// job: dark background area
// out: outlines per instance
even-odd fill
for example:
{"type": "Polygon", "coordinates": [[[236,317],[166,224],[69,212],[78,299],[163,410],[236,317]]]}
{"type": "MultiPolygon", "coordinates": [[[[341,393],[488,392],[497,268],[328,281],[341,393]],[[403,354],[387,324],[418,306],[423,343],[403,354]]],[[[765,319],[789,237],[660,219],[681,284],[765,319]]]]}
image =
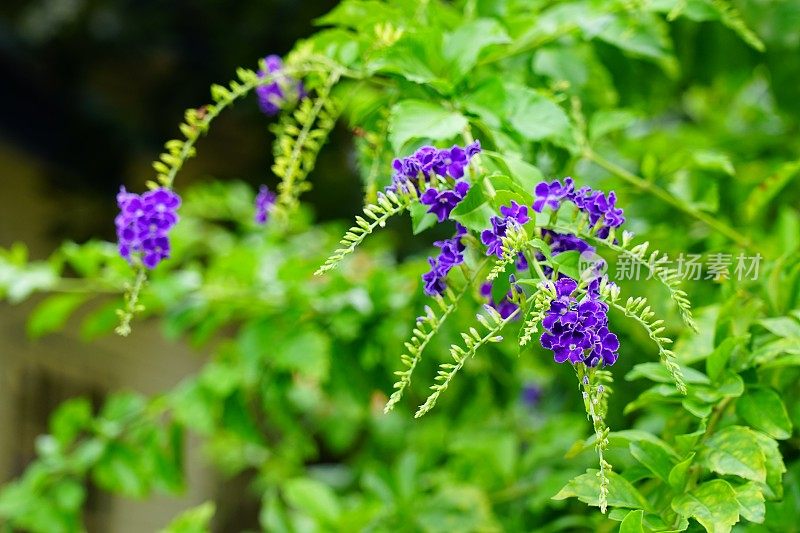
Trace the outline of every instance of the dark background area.
{"type": "MultiPolygon", "coordinates": [[[[295,41],[313,32],[313,20],[333,8],[337,0],[265,0],[247,3],[134,0],[6,0],[0,4],[0,96],[0,143],[21,151],[46,169],[43,199],[61,204],[47,230],[52,241],[71,239],[79,242],[95,236],[113,240],[114,196],[120,184],[139,191],[154,174],[150,166],[166,140],[180,136],[177,128],[185,109],[209,102],[209,85],[230,81],[239,65],[256,68],[258,59],[269,53],[285,54],[295,41]]],[[[189,162],[176,185],[179,190],[195,180],[213,177],[276,185],[271,172],[271,119],[260,114],[252,95],[216,120],[210,135],[199,143],[198,158],[189,162]]],[[[350,135],[340,128],[323,153],[313,180],[325,194],[308,194],[320,217],[351,216],[361,200],[352,162],[347,159],[350,135]],[[335,187],[335,181],[348,186],[335,187]]],[[[0,180],[6,185],[19,178],[11,168],[0,166],[0,180]]],[[[4,224],[18,222],[4,217],[4,224]]]]}

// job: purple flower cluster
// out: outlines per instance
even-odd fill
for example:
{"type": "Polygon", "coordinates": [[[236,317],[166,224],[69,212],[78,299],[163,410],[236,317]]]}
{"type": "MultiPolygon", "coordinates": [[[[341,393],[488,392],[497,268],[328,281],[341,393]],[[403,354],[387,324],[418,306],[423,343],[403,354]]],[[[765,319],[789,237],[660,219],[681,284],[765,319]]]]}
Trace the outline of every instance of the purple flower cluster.
{"type": "Polygon", "coordinates": [[[143,264],[150,269],[155,268],[161,260],[169,257],[170,247],[168,232],[178,221],[177,210],[181,203],[180,197],[170,189],[162,188],[151,190],[140,195],[128,192],[122,186],[116,198],[120,211],[115,219],[118,241],[118,249],[121,257],[132,263],[134,254],[141,254],[143,264]]]}
{"type": "Polygon", "coordinates": [[[618,356],[619,341],[615,335],[608,330],[608,305],[599,299],[599,279],[591,282],[585,295],[580,301],[573,295],[578,285],[576,281],[568,277],[564,277],[555,282],[556,296],[552,301],[542,324],[546,331],[539,337],[543,348],[552,350],[555,362],[562,363],[568,361],[573,364],[583,363],[589,366],[595,366],[601,363],[605,366],[614,365],[618,356]]]}
{"type": "Polygon", "coordinates": [[[435,258],[431,257],[427,258],[432,269],[422,276],[424,283],[424,292],[430,296],[443,293],[446,288],[446,284],[445,279],[450,270],[464,261],[463,251],[465,250],[465,245],[461,242],[461,238],[467,233],[466,227],[456,223],[456,232],[453,238],[435,242],[434,245],[440,249],[440,254],[435,258]]]}
{"type": "Polygon", "coordinates": [[[264,225],[268,220],[270,212],[276,201],[276,195],[265,185],[261,185],[261,186],[255,200],[255,222],[264,225]]]}
{"type": "Polygon", "coordinates": [[[438,149],[432,146],[423,146],[410,156],[393,160],[394,173],[391,184],[386,189],[390,191],[407,190],[412,186],[420,193],[420,181],[430,182],[432,176],[437,175],[443,178],[449,177],[458,180],[464,177],[465,169],[468,165],[472,157],[481,151],[480,141],[476,141],[462,148],[456,145],[448,149],[438,149]]]}
{"type": "Polygon", "coordinates": [[[622,209],[616,208],[616,194],[612,191],[607,194],[601,191],[596,191],[587,186],[574,191],[574,183],[570,177],[564,179],[563,185],[558,179],[549,183],[541,181],[534,190],[536,196],[533,206],[534,211],[541,213],[545,205],[555,210],[559,208],[563,201],[570,201],[589,216],[589,221],[592,226],[601,223],[597,234],[601,239],[608,236],[611,228],[619,227],[625,220],[622,209]]]}
{"type": "Polygon", "coordinates": [[[271,83],[256,87],[256,92],[259,106],[262,112],[269,116],[273,116],[278,114],[288,100],[302,99],[305,95],[305,90],[301,81],[297,81],[282,73],[283,65],[281,58],[276,55],[270,55],[265,58],[266,67],[267,71],[259,71],[259,77],[263,78],[270,74],[276,75],[271,83]]]}
{"type": "MultiPolygon", "coordinates": [[[[515,201],[511,201],[511,206],[501,206],[500,211],[502,216],[495,216],[490,219],[492,225],[491,229],[484,230],[481,234],[481,240],[487,247],[486,255],[495,255],[502,258],[502,237],[506,236],[509,223],[515,223],[519,225],[523,225],[529,221],[528,210],[527,206],[517,204],[515,201]]],[[[522,261],[528,266],[523,256],[522,261]]]]}

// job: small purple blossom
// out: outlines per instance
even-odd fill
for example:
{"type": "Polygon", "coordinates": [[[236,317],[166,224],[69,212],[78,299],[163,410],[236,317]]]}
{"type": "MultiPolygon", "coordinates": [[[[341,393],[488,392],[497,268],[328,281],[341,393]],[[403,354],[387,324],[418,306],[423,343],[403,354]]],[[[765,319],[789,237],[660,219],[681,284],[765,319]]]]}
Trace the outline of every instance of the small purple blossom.
{"type": "Polygon", "coordinates": [[[255,222],[263,225],[268,221],[269,215],[276,201],[276,195],[265,185],[261,185],[255,200],[255,222]]]}
{"type": "Polygon", "coordinates": [[[534,383],[526,383],[523,387],[520,394],[520,401],[525,407],[532,408],[536,407],[540,401],[543,395],[542,388],[538,385],[534,383]]]}
{"type": "Polygon", "coordinates": [[[593,226],[600,222],[601,226],[597,233],[598,237],[603,238],[607,237],[611,228],[618,227],[623,224],[625,220],[622,209],[616,208],[616,196],[614,191],[609,192],[607,196],[601,191],[589,191],[584,192],[584,196],[580,197],[576,195],[576,205],[589,215],[589,223],[593,226]]]}
{"type": "Polygon", "coordinates": [[[140,254],[142,262],[149,269],[155,268],[161,260],[170,257],[170,247],[168,232],[178,222],[177,210],[181,203],[180,197],[170,189],[160,188],[148,191],[140,195],[128,192],[122,186],[116,198],[120,211],[115,219],[118,241],[118,249],[121,257],[132,263],[135,255],[140,254]]]}
{"type": "Polygon", "coordinates": [[[455,185],[454,189],[439,191],[434,188],[428,188],[420,198],[420,203],[430,206],[428,212],[436,215],[439,222],[442,222],[447,219],[452,211],[456,206],[466,195],[470,187],[468,183],[464,181],[458,181],[455,185]]]}
{"type": "Polygon", "coordinates": [[[574,186],[572,178],[566,177],[563,184],[559,180],[555,180],[548,184],[547,182],[540,182],[535,188],[534,192],[536,196],[532,207],[534,211],[541,212],[546,205],[555,210],[559,208],[561,203],[564,199],[568,199],[573,192],[574,186]]]}
{"type": "Polygon", "coordinates": [[[256,86],[256,92],[259,106],[262,112],[270,116],[277,115],[284,106],[288,100],[302,99],[306,95],[304,87],[301,81],[297,81],[288,76],[283,73],[283,64],[280,57],[276,55],[270,55],[265,58],[266,71],[259,71],[259,77],[263,78],[270,74],[274,75],[272,83],[256,86]]]}

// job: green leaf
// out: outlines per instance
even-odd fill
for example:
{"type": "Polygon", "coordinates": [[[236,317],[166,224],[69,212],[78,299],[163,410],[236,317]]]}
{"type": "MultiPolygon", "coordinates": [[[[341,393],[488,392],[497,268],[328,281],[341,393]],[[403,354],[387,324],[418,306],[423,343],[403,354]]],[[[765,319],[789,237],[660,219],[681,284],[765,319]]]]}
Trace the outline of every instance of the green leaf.
{"type": "Polygon", "coordinates": [[[566,275],[574,279],[580,279],[581,275],[581,272],[579,268],[580,262],[580,252],[574,250],[570,250],[553,256],[550,262],[554,269],[558,271],[558,273],[566,275]]]}
{"type": "Polygon", "coordinates": [[[720,377],[722,372],[727,365],[733,352],[736,347],[742,345],[749,340],[749,335],[743,335],[745,336],[729,337],[725,339],[715,348],[706,361],[706,371],[713,381],[717,381],[720,377]]]}
{"type": "Polygon", "coordinates": [[[536,185],[540,182],[544,180],[544,176],[540,169],[517,156],[513,154],[509,154],[502,158],[509,171],[509,177],[523,188],[522,189],[532,195],[536,185]]]}
{"type": "Polygon", "coordinates": [[[612,132],[628,128],[637,119],[637,115],[634,111],[626,109],[612,109],[610,110],[600,110],[593,114],[589,124],[589,138],[593,141],[606,135],[612,132]]]}
{"type": "Polygon", "coordinates": [[[272,352],[272,361],[276,368],[299,372],[302,375],[317,380],[323,381],[327,379],[330,367],[330,338],[316,329],[299,330],[297,335],[291,336],[272,352]]]}
{"type": "Polygon", "coordinates": [[[56,410],[51,417],[49,425],[51,434],[59,443],[63,448],[72,443],[79,434],[91,424],[92,420],[92,409],[91,404],[87,398],[73,398],[61,404],[56,410]]]}
{"type": "Polygon", "coordinates": [[[777,500],[783,498],[783,474],[786,470],[783,459],[779,449],[778,442],[772,438],[757,431],[751,431],[765,458],[766,472],[766,482],[764,485],[764,494],[767,499],[777,500]]]}
{"type": "Polygon", "coordinates": [[[627,514],[620,524],[619,533],[644,533],[643,525],[642,524],[644,511],[640,509],[631,511],[627,514]]]}
{"type": "Polygon", "coordinates": [[[29,336],[34,338],[57,331],[63,328],[70,315],[82,304],[88,299],[88,295],[72,293],[53,295],[46,299],[32,312],[27,324],[27,332],[29,336]]]}
{"type": "Polygon", "coordinates": [[[509,91],[509,121],[514,129],[529,140],[536,141],[547,140],[564,147],[575,147],[575,141],[571,124],[567,115],[561,107],[546,96],[532,89],[525,87],[511,87],[509,91]]]}
{"type": "Polygon", "coordinates": [[[207,501],[200,505],[185,511],[172,520],[168,526],[160,532],[162,533],[203,533],[211,531],[211,520],[216,512],[216,507],[214,501],[207,501]]]}
{"type": "Polygon", "coordinates": [[[668,474],[668,483],[678,492],[682,492],[687,482],[689,469],[692,465],[696,454],[692,452],[688,457],[675,465],[668,474]]]}
{"type": "Polygon", "coordinates": [[[412,222],[413,234],[416,235],[433,226],[438,222],[437,216],[432,213],[427,213],[429,206],[418,202],[413,202],[410,208],[410,213],[412,222]]]}
{"type": "Polygon", "coordinates": [[[646,441],[631,443],[630,448],[631,455],[644,466],[664,482],[668,482],[671,470],[675,464],[674,458],[662,447],[646,441]]]}
{"type": "Polygon", "coordinates": [[[654,60],[667,74],[674,74],[677,69],[677,62],[672,54],[668,27],[664,21],[652,14],[642,13],[637,16],[632,12],[630,13],[611,17],[598,33],[598,38],[629,53],[634,56],[654,60]]]}
{"type": "Polygon", "coordinates": [[[408,141],[421,138],[435,140],[448,139],[461,133],[467,125],[466,117],[457,112],[448,110],[435,103],[421,100],[403,100],[395,105],[392,109],[389,128],[389,139],[395,151],[399,153],[408,141]]]}
{"type": "MultiPolygon", "coordinates": [[[[673,383],[674,381],[670,373],[662,364],[654,362],[636,364],[625,376],[626,381],[631,381],[642,378],[661,383],[673,383]]],[[[681,365],[681,370],[687,383],[694,384],[711,384],[708,376],[692,368],[681,365]]]]}
{"type": "Polygon", "coordinates": [[[451,33],[445,34],[443,50],[444,57],[454,66],[457,79],[470,71],[475,65],[481,52],[490,45],[509,43],[511,40],[505,29],[497,20],[484,18],[467,22],[451,33]]]}
{"type": "Polygon", "coordinates": [[[480,187],[476,185],[471,187],[463,200],[455,207],[451,213],[450,218],[455,221],[460,223],[469,229],[474,231],[479,232],[490,227],[490,218],[497,214],[489,205],[480,187]]]}
{"type": "Polygon", "coordinates": [[[452,89],[452,81],[442,78],[443,73],[447,70],[444,59],[441,55],[441,33],[436,27],[411,33],[405,33],[401,39],[392,46],[375,51],[372,58],[368,61],[367,68],[372,71],[396,74],[411,82],[424,85],[442,93],[449,93],[452,89]]]}
{"type": "MultiPolygon", "coordinates": [[[[607,473],[609,484],[609,491],[607,500],[610,507],[623,507],[637,509],[648,509],[649,505],[647,501],[634,486],[621,476],[612,471],[607,473]]],[[[572,479],[552,499],[561,500],[571,497],[577,497],[580,501],[593,506],[599,506],[598,498],[599,490],[599,479],[597,470],[589,469],[586,473],[572,479]]]]}
{"type": "Polygon", "coordinates": [[[308,478],[295,478],[286,482],[283,489],[287,502],[294,507],[307,513],[313,517],[329,524],[334,524],[339,518],[341,514],[341,507],[335,494],[331,488],[321,482],[308,478]]]}
{"type": "Polygon", "coordinates": [[[113,443],[107,447],[106,452],[92,470],[93,478],[99,487],[128,496],[141,497],[147,493],[149,486],[149,478],[143,467],[143,462],[145,455],[139,452],[135,452],[129,447],[121,444],[113,443]]]}
{"type": "Polygon", "coordinates": [[[757,523],[763,523],[766,511],[765,506],[765,498],[759,486],[753,482],[749,482],[742,485],[734,486],[733,488],[735,492],[740,514],[749,521],[757,523]]]}
{"type": "Polygon", "coordinates": [[[792,432],[792,424],[784,404],[780,396],[772,388],[753,388],[737,400],[736,407],[737,414],[751,426],[762,431],[773,438],[780,439],[786,439],[790,437],[792,432]]]}
{"type": "Polygon", "coordinates": [[[740,426],[729,426],[719,431],[706,440],[702,460],[707,468],[722,475],[734,475],[753,481],[765,482],[767,473],[765,455],[760,446],[754,431],[746,427],[740,426]]]}
{"type": "Polygon", "coordinates": [[[777,336],[785,338],[800,338],[800,322],[790,317],[777,317],[773,318],[760,319],[758,323],[777,336]]]}
{"type": "Polygon", "coordinates": [[[736,500],[736,494],[731,486],[724,480],[712,480],[701,485],[688,493],[680,495],[672,500],[672,508],[681,516],[694,518],[710,533],[726,533],[730,531],[733,525],[739,521],[739,506],[736,500]]]}
{"type": "Polygon", "coordinates": [[[533,201],[533,196],[530,191],[523,186],[517,181],[508,176],[499,174],[494,174],[487,178],[499,196],[495,198],[495,205],[509,205],[509,199],[508,194],[512,194],[516,195],[515,200],[522,205],[530,205],[533,201]],[[502,197],[504,193],[507,197],[502,197]]]}

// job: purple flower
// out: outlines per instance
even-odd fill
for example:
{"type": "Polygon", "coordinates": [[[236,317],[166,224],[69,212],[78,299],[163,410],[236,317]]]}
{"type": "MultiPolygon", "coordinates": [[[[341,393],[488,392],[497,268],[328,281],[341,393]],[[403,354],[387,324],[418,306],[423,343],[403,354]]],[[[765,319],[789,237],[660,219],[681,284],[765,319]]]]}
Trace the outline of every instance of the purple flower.
{"type": "Polygon", "coordinates": [[[448,175],[456,179],[464,177],[464,169],[469,163],[469,158],[465,149],[455,145],[449,149],[440,150],[438,159],[432,169],[439,175],[443,177],[448,175]]]}
{"type": "Polygon", "coordinates": [[[555,210],[559,208],[561,203],[564,199],[568,199],[573,192],[573,182],[572,178],[566,177],[563,186],[559,180],[555,180],[548,184],[547,182],[541,182],[536,186],[534,191],[536,196],[532,207],[534,211],[541,212],[546,205],[555,210]]]}
{"type": "Polygon", "coordinates": [[[529,408],[536,407],[542,398],[542,388],[534,383],[526,383],[523,387],[520,394],[520,400],[523,405],[529,408]]]}
{"type": "Polygon", "coordinates": [[[449,190],[439,191],[434,188],[428,188],[420,198],[420,202],[431,207],[427,211],[436,215],[440,223],[447,219],[452,211],[456,206],[466,195],[470,187],[468,183],[463,181],[458,181],[453,190],[449,190]]]}
{"type": "Polygon", "coordinates": [[[276,195],[265,185],[261,185],[255,200],[255,222],[259,224],[264,224],[268,221],[269,215],[276,201],[276,195]]]}
{"type": "Polygon", "coordinates": [[[429,257],[428,260],[431,267],[431,270],[423,275],[422,278],[424,282],[424,290],[425,294],[432,296],[443,293],[446,288],[445,278],[448,270],[442,270],[435,259],[429,257]]]}
{"type": "Polygon", "coordinates": [[[132,263],[135,255],[140,255],[143,264],[150,269],[155,268],[161,260],[169,257],[171,250],[167,232],[178,222],[177,210],[181,203],[180,197],[170,189],[160,188],[146,192],[141,195],[127,192],[123,186],[117,196],[120,212],[115,219],[118,241],[118,249],[121,257],[132,263]]]}
{"type": "Polygon", "coordinates": [[[465,151],[467,155],[467,157],[471,159],[475,155],[481,152],[481,145],[479,140],[477,140],[465,147],[465,151]]]}
{"type": "Polygon", "coordinates": [[[502,237],[506,236],[507,224],[506,218],[496,217],[496,216],[489,219],[492,225],[492,229],[483,230],[481,234],[481,240],[487,247],[486,255],[495,255],[498,257],[502,257],[502,237]]]}
{"type": "Polygon", "coordinates": [[[519,225],[523,225],[529,221],[527,206],[521,206],[512,200],[511,206],[501,206],[500,209],[501,214],[507,218],[505,219],[511,218],[515,220],[519,225]]]}
{"type": "Polygon", "coordinates": [[[609,192],[607,197],[603,192],[596,191],[585,199],[584,204],[584,211],[589,214],[589,222],[593,226],[599,222],[603,223],[598,231],[598,235],[601,239],[607,237],[611,228],[620,226],[625,220],[622,209],[616,208],[616,196],[613,191],[609,192]]]}
{"type": "Polygon", "coordinates": [[[446,288],[446,284],[445,279],[450,270],[464,261],[463,253],[465,246],[461,241],[462,236],[465,235],[467,230],[459,224],[456,224],[456,233],[453,238],[441,241],[437,241],[433,244],[439,248],[441,253],[435,258],[429,256],[428,260],[431,270],[422,276],[425,285],[424,292],[430,296],[443,293],[446,288]]]}
{"type": "Polygon", "coordinates": [[[568,361],[573,364],[583,363],[589,366],[595,366],[602,363],[605,367],[616,363],[619,342],[616,336],[608,330],[608,305],[599,299],[599,281],[593,281],[585,295],[579,302],[574,294],[578,286],[576,281],[567,277],[563,277],[555,282],[556,296],[552,301],[542,324],[545,330],[540,337],[540,342],[543,348],[551,350],[555,361],[561,363],[568,361]]]}
{"type": "Polygon", "coordinates": [[[278,114],[288,100],[301,99],[306,95],[302,82],[294,80],[288,76],[282,73],[283,65],[281,58],[276,55],[270,55],[265,58],[266,71],[259,71],[259,77],[263,78],[270,74],[275,75],[271,83],[257,86],[256,90],[259,106],[262,112],[270,116],[278,114]]]}

